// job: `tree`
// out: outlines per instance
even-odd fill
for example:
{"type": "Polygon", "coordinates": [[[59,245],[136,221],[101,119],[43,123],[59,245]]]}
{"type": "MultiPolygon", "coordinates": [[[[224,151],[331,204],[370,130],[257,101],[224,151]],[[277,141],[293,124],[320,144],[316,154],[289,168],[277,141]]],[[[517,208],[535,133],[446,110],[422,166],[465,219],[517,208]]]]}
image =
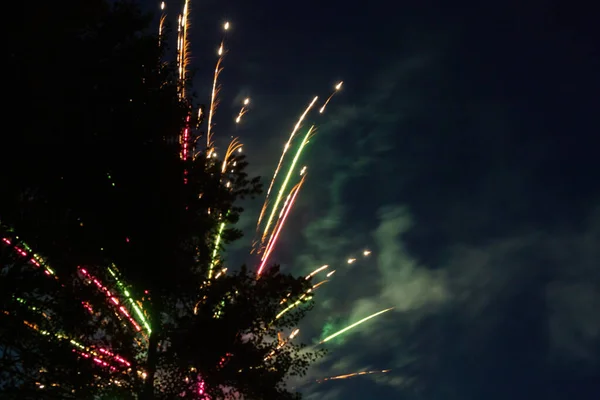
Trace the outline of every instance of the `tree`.
{"type": "Polygon", "coordinates": [[[233,226],[242,211],[236,201],[260,193],[259,179],[246,176],[244,155],[232,155],[225,173],[221,171],[222,160],[208,159],[204,153],[186,162],[180,161],[178,136],[184,127],[201,122],[190,120],[194,103],[180,99],[175,65],[161,61],[164,48],[159,48],[157,38],[145,32],[151,20],[129,2],[118,2],[113,6],[101,0],[92,3],[68,2],[61,10],[49,5],[34,9],[17,39],[10,43],[12,73],[18,83],[9,92],[14,101],[16,119],[26,109],[28,115],[0,148],[0,169],[5,190],[0,201],[0,220],[3,243],[0,249],[3,321],[0,338],[3,378],[0,393],[26,398],[39,396],[39,391],[61,398],[118,395],[143,398],[199,397],[199,383],[212,398],[243,395],[247,398],[292,398],[283,385],[288,374],[302,373],[317,354],[292,343],[281,348],[276,334],[295,325],[308,309],[297,307],[277,319],[283,299],[298,299],[310,303],[308,280],[281,275],[275,267],[260,279],[247,269],[207,281],[207,271],[220,262],[212,256],[217,241],[222,246],[241,236],[233,226]],[[34,104],[27,96],[32,92],[40,96],[34,104]],[[43,253],[43,262],[31,257],[43,253]]]}

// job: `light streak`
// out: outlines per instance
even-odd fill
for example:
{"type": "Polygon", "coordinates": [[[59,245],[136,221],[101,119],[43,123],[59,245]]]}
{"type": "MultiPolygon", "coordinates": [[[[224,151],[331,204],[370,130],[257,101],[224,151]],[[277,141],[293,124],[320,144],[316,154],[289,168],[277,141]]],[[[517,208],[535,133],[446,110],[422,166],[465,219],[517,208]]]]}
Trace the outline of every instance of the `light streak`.
{"type": "Polygon", "coordinates": [[[332,93],[327,99],[322,107],[320,108],[319,113],[321,113],[322,114],[324,112],[327,105],[331,100],[334,95],[341,89],[343,82],[344,81],[340,81],[335,87],[333,92],[332,93]]]}
{"type": "Polygon", "coordinates": [[[308,131],[301,143],[298,149],[290,167],[287,175],[279,191],[277,196],[271,213],[267,221],[263,235],[263,242],[266,237],[269,228],[272,222],[283,194],[291,177],[297,163],[305,147],[309,140],[315,132],[314,124],[308,131]]]}
{"type": "Polygon", "coordinates": [[[324,270],[330,267],[328,266],[330,265],[324,265],[316,269],[312,272],[306,276],[306,278],[307,280],[311,278],[311,277],[324,270]]]}
{"type": "Polygon", "coordinates": [[[312,288],[309,288],[306,293],[300,296],[297,301],[293,303],[289,306],[276,315],[275,319],[279,319],[282,316],[287,312],[301,304],[306,297],[306,301],[310,300],[312,297],[308,295],[312,292],[312,288]]]}
{"type": "Polygon", "coordinates": [[[318,283],[313,286],[312,287],[313,290],[317,289],[317,288],[325,283],[329,282],[329,280],[324,280],[318,283]]]}
{"type": "Polygon", "coordinates": [[[371,319],[391,310],[395,308],[393,307],[386,309],[373,314],[358,321],[329,336],[322,340],[319,344],[325,343],[326,342],[338,336],[371,319]]]}
{"type": "Polygon", "coordinates": [[[229,145],[224,158],[221,170],[222,173],[225,173],[230,158],[236,151],[240,152],[242,149],[243,145],[240,141],[239,143],[239,138],[233,138],[229,145]]]}
{"type": "MultiPolygon", "coordinates": [[[[212,121],[218,105],[218,96],[220,89],[218,83],[218,79],[221,72],[223,68],[221,67],[225,54],[224,46],[225,38],[223,38],[220,45],[218,52],[218,58],[214,72],[213,82],[211,96],[211,101],[209,111],[208,123],[207,132],[207,157],[211,156],[213,144],[212,139],[212,121]]],[[[227,21],[224,25],[224,30],[227,31],[231,25],[227,21]]]]}
{"type": "Polygon", "coordinates": [[[216,237],[215,246],[211,257],[211,261],[209,267],[208,275],[208,279],[211,279],[213,274],[213,270],[216,263],[216,259],[218,252],[221,239],[223,230],[225,226],[225,222],[221,222],[219,226],[217,235],[216,237]]]}
{"type": "Polygon", "coordinates": [[[132,324],[137,332],[141,332],[143,330],[139,325],[133,318],[127,310],[121,304],[120,300],[110,292],[110,290],[106,287],[95,277],[89,273],[86,269],[79,267],[80,273],[96,285],[97,288],[106,295],[110,303],[132,324]]]}
{"type": "Polygon", "coordinates": [[[391,369],[387,369],[385,370],[381,370],[365,371],[350,373],[342,375],[334,376],[317,380],[318,383],[320,383],[331,380],[340,380],[347,379],[359,376],[369,375],[374,374],[387,373],[391,371],[391,369]]]}
{"type": "Polygon", "coordinates": [[[265,252],[262,257],[261,264],[257,273],[257,277],[259,277],[263,270],[268,258],[272,251],[280,233],[284,225],[288,215],[294,204],[296,197],[300,190],[304,182],[304,176],[303,179],[294,187],[290,193],[294,193],[293,194],[288,204],[287,208],[288,209],[284,208],[284,213],[279,222],[274,234],[270,239],[265,252]]]}
{"type": "MultiPolygon", "coordinates": [[[[131,305],[133,309],[138,317],[140,321],[144,326],[149,335],[152,331],[149,324],[142,310],[134,300],[131,296],[129,291],[126,288],[122,281],[121,282],[116,273],[112,268],[108,268],[109,273],[113,276],[119,288],[127,300],[131,305]]],[[[113,266],[114,269],[114,263],[113,266]]]]}
{"type": "Polygon", "coordinates": [[[264,211],[266,210],[266,205],[268,201],[270,193],[274,184],[276,178],[280,169],[284,158],[287,151],[291,145],[291,143],[297,131],[301,126],[302,122],[317,100],[319,96],[315,96],[312,101],[305,110],[300,117],[294,128],[291,133],[289,138],[285,145],[277,167],[274,172],[274,174],[266,194],[265,198],[265,202],[257,223],[257,230],[259,229],[261,221],[264,215],[264,211]]]}
{"type": "Polygon", "coordinates": [[[242,106],[235,121],[237,122],[235,123],[240,123],[242,116],[246,114],[248,111],[248,106],[250,102],[250,99],[248,98],[247,97],[244,101],[242,106]]]}

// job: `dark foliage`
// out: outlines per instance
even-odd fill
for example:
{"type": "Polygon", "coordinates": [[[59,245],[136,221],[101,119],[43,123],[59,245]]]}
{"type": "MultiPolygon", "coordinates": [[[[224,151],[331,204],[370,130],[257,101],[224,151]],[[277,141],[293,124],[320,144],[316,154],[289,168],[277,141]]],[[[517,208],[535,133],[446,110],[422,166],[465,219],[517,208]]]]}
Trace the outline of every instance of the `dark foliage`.
{"type": "Polygon", "coordinates": [[[316,354],[292,344],[276,351],[277,357],[267,357],[277,346],[276,336],[280,329],[294,327],[307,310],[300,307],[277,319],[283,297],[297,298],[307,287],[307,280],[281,275],[275,267],[260,280],[246,269],[205,283],[217,228],[225,222],[222,246],[242,236],[234,227],[242,211],[236,201],[260,193],[260,182],[244,173],[247,164],[242,155],[234,156],[235,165],[222,174],[219,159],[209,163],[201,151],[195,161],[181,162],[178,137],[195,107],[190,100],[181,101],[175,66],[162,61],[165,49],[157,47],[158,39],[145,31],[153,20],[130,2],[81,1],[46,3],[14,14],[29,16],[14,26],[8,45],[10,82],[4,96],[10,100],[10,132],[2,137],[0,148],[0,234],[8,240],[0,245],[0,394],[5,398],[39,398],[42,385],[45,398],[85,398],[118,396],[122,398],[169,398],[183,394],[197,399],[197,379],[201,376],[214,399],[241,393],[248,399],[294,398],[283,386],[286,375],[303,373],[316,354]],[[82,267],[107,284],[117,285],[106,268],[115,264],[133,299],[141,299],[152,327],[148,346],[114,310],[89,276],[82,274],[82,267]],[[75,351],[72,340],[93,349],[105,348],[131,361],[128,367],[101,368],[75,351]],[[55,275],[45,273],[30,260],[34,252],[42,255],[55,275]]]}

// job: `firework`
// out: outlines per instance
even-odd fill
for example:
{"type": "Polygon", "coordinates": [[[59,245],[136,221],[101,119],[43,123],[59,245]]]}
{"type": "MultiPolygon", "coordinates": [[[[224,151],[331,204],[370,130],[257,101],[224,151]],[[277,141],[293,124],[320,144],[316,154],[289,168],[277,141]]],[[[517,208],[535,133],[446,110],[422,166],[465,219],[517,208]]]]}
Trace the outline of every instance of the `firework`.
{"type": "Polygon", "coordinates": [[[316,269],[306,276],[306,278],[307,280],[311,278],[311,277],[324,270],[330,267],[328,266],[330,265],[324,265],[316,269]]]}
{"type": "Polygon", "coordinates": [[[265,239],[276,212],[279,204],[281,201],[284,192],[291,177],[297,163],[305,147],[315,132],[314,124],[307,132],[302,141],[299,147],[289,168],[288,172],[280,189],[273,205],[271,214],[270,214],[265,226],[263,234],[263,241],[265,239]]]}
{"type": "Polygon", "coordinates": [[[378,312],[373,314],[358,321],[327,337],[320,342],[318,343],[320,344],[324,343],[360,325],[371,319],[376,317],[393,309],[395,307],[391,307],[378,312]]]}
{"type": "MultiPolygon", "coordinates": [[[[207,157],[211,156],[213,144],[212,139],[212,128],[213,124],[212,121],[218,105],[218,96],[220,89],[218,83],[218,79],[222,69],[221,65],[223,61],[226,52],[224,47],[225,43],[225,38],[223,38],[217,53],[218,55],[218,59],[215,67],[212,88],[207,130],[207,157]]],[[[230,22],[225,22],[223,26],[224,32],[228,31],[230,27],[230,22]]]]}
{"type": "Polygon", "coordinates": [[[322,114],[325,110],[326,107],[336,93],[341,89],[343,82],[344,81],[340,81],[334,88],[334,90],[331,94],[327,99],[321,108],[320,107],[319,113],[321,113],[322,114]]]}
{"type": "Polygon", "coordinates": [[[243,145],[240,141],[239,143],[239,138],[233,138],[229,145],[223,160],[223,162],[221,170],[222,173],[225,173],[228,165],[229,160],[236,151],[241,153],[243,145]]]}
{"type": "Polygon", "coordinates": [[[363,371],[350,373],[347,374],[334,376],[317,380],[318,384],[326,381],[335,380],[340,380],[347,379],[360,376],[375,374],[389,373],[392,370],[388,369],[386,370],[385,370],[363,371]]]}
{"type": "Polygon", "coordinates": [[[211,256],[211,261],[209,266],[208,275],[208,279],[211,279],[213,274],[213,270],[215,265],[217,261],[217,256],[223,231],[225,226],[225,222],[221,222],[219,225],[218,232],[216,236],[215,244],[212,255],[211,256]]]}
{"type": "Polygon", "coordinates": [[[316,95],[300,117],[291,133],[289,138],[285,145],[277,167],[274,172],[273,176],[265,197],[265,201],[257,223],[257,230],[259,229],[262,218],[266,209],[266,205],[268,202],[270,194],[276,178],[281,167],[284,158],[286,153],[291,145],[291,143],[297,131],[300,127],[304,119],[316,102],[318,98],[316,95]]]}
{"type": "Polygon", "coordinates": [[[283,208],[283,214],[278,223],[274,232],[274,235],[272,235],[261,261],[261,264],[257,272],[257,276],[260,276],[270,254],[271,254],[280,232],[283,227],[289,213],[295,201],[296,197],[300,190],[304,182],[304,176],[303,179],[293,188],[291,192],[291,197],[288,206],[283,208]]]}
{"type": "Polygon", "coordinates": [[[182,14],[179,15],[178,22],[178,37],[177,41],[178,45],[178,57],[180,89],[180,96],[182,99],[186,99],[185,82],[187,74],[187,71],[190,59],[190,47],[188,35],[190,8],[190,0],[185,0],[182,14]]]}
{"type": "Polygon", "coordinates": [[[245,115],[248,111],[248,106],[250,102],[250,99],[248,98],[247,97],[244,101],[242,106],[235,121],[239,124],[243,115],[245,115]]]}
{"type": "Polygon", "coordinates": [[[166,15],[165,11],[166,5],[164,1],[160,3],[161,15],[159,22],[159,26],[158,35],[159,47],[161,44],[162,38],[165,20],[166,19],[166,15]]]}

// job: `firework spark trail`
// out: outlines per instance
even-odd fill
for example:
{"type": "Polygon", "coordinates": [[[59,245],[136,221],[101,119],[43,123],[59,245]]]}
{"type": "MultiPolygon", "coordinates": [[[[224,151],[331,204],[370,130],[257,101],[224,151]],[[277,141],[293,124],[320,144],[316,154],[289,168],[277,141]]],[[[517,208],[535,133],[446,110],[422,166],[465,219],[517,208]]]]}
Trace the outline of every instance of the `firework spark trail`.
{"type": "MultiPolygon", "coordinates": [[[[225,38],[223,38],[220,46],[218,52],[219,57],[216,64],[213,81],[211,96],[211,101],[209,111],[208,123],[207,132],[207,157],[210,157],[212,153],[212,149],[213,145],[212,140],[212,121],[218,105],[218,96],[220,89],[218,83],[218,78],[223,68],[221,66],[226,52],[224,48],[225,38]]],[[[225,32],[229,29],[230,25],[229,22],[226,22],[223,27],[225,32]]]]}
{"type": "MultiPolygon", "coordinates": [[[[67,336],[62,333],[52,333],[46,330],[41,329],[37,324],[24,320],[23,323],[40,334],[46,336],[51,336],[59,340],[66,340],[73,346],[79,349],[79,354],[84,356],[86,358],[95,357],[95,362],[104,366],[109,366],[109,364],[101,360],[104,357],[109,357],[130,368],[131,363],[126,360],[122,357],[113,353],[102,347],[88,347],[79,342],[78,341],[67,336]],[[98,354],[95,350],[96,348],[102,355],[98,354]]],[[[47,320],[51,319],[43,311],[41,315],[47,320]]],[[[16,301],[26,304],[25,300],[16,297],[16,301]]],[[[31,310],[37,311],[35,307],[27,306],[31,310]]],[[[4,311],[5,314],[10,315],[10,312],[4,311]]],[[[111,366],[114,370],[115,368],[111,366]]]]}
{"type": "Polygon", "coordinates": [[[185,81],[187,73],[187,69],[189,62],[189,49],[190,49],[188,37],[188,31],[190,11],[189,0],[185,0],[182,14],[179,15],[178,20],[177,52],[178,72],[179,72],[180,90],[179,94],[180,98],[186,98],[185,87],[185,81]]]}
{"type": "Polygon", "coordinates": [[[257,277],[260,277],[260,273],[261,274],[270,254],[271,254],[280,233],[291,210],[295,201],[296,197],[300,190],[305,180],[304,176],[301,181],[292,189],[293,194],[286,209],[284,207],[284,213],[273,236],[272,236],[264,254],[262,258],[260,266],[257,273],[257,277]]]}
{"type": "MultiPolygon", "coordinates": [[[[98,279],[91,275],[85,269],[79,268],[79,271],[85,276],[95,283],[99,290],[108,296],[109,303],[113,304],[118,311],[129,320],[131,324],[135,327],[136,331],[140,332],[141,328],[137,322],[121,304],[121,303],[117,297],[112,295],[108,288],[103,285],[98,279]]],[[[29,251],[29,255],[25,250],[18,246],[14,246],[14,250],[22,257],[30,256],[29,262],[38,267],[44,267],[46,275],[56,275],[50,267],[46,265],[42,257],[34,253],[28,245],[24,243],[20,244],[29,251]]],[[[123,288],[123,293],[133,307],[141,322],[146,328],[149,334],[151,331],[150,327],[142,311],[132,298],[129,293],[125,288],[122,282],[119,280],[114,271],[109,268],[109,272],[114,276],[118,286],[123,288]]],[[[11,241],[7,238],[3,238],[2,242],[10,245],[11,241]]]]}
{"type": "Polygon", "coordinates": [[[263,242],[267,235],[270,226],[277,211],[279,203],[280,203],[284,192],[295,168],[298,161],[305,147],[315,132],[314,124],[308,131],[301,143],[291,164],[286,177],[279,191],[274,204],[270,215],[265,226],[265,229],[263,233],[263,242]]]}
{"type": "MultiPolygon", "coordinates": [[[[123,283],[118,277],[116,273],[113,269],[108,268],[109,273],[112,275],[116,282],[118,287],[127,300],[131,305],[137,315],[139,320],[146,329],[149,335],[152,332],[149,324],[144,314],[142,309],[135,301],[131,296],[130,292],[127,289],[123,283]]],[[[115,268],[114,263],[113,268],[115,268]]]]}
{"type": "Polygon", "coordinates": [[[306,293],[305,293],[298,298],[298,300],[293,303],[276,315],[275,319],[279,319],[282,316],[287,312],[291,310],[301,304],[306,297],[307,301],[311,299],[310,293],[312,293],[313,288],[309,288],[306,293]]]}
{"type": "Polygon", "coordinates": [[[360,376],[375,374],[387,373],[391,371],[392,370],[389,369],[385,370],[381,370],[365,371],[350,373],[347,374],[334,376],[317,380],[318,383],[320,383],[331,380],[338,380],[347,379],[355,377],[360,376]]]}
{"type": "Polygon", "coordinates": [[[229,145],[224,158],[222,166],[221,171],[224,174],[227,168],[228,163],[230,158],[236,151],[241,152],[242,150],[243,145],[240,141],[239,143],[239,138],[233,138],[229,145]]]}
{"type": "Polygon", "coordinates": [[[238,125],[241,121],[242,116],[246,114],[248,111],[248,106],[250,102],[250,98],[246,98],[243,103],[242,108],[241,108],[235,121],[238,125]]]}
{"type": "Polygon", "coordinates": [[[268,189],[265,197],[265,201],[257,223],[257,232],[260,228],[260,224],[262,220],[270,194],[286,153],[291,145],[291,143],[297,131],[300,127],[304,119],[308,113],[312,108],[316,102],[319,96],[315,96],[311,102],[300,117],[291,133],[289,138],[285,145],[277,167],[274,172],[274,174],[268,189]]]}
{"type": "MultiPolygon", "coordinates": [[[[299,183],[294,186],[286,198],[278,217],[276,224],[267,243],[266,249],[268,249],[273,241],[276,233],[277,232],[282,229],[285,219],[284,217],[293,205],[294,201],[292,198],[293,195],[295,199],[295,190],[299,190],[304,183],[305,177],[303,177],[299,183]],[[289,208],[287,207],[289,203],[289,208]]],[[[262,261],[268,256],[264,253],[260,260],[262,261]]]]}
{"type": "Polygon", "coordinates": [[[322,281],[321,281],[314,285],[312,287],[313,290],[317,289],[319,287],[325,283],[329,282],[330,281],[326,279],[322,281]]]}
{"type": "Polygon", "coordinates": [[[352,329],[357,326],[358,326],[371,319],[391,310],[395,307],[391,307],[373,314],[358,321],[329,336],[322,340],[319,344],[322,344],[352,329]]]}
{"type": "Polygon", "coordinates": [[[79,268],[79,270],[83,276],[84,276],[96,285],[99,290],[107,296],[109,303],[112,302],[114,307],[132,324],[137,332],[141,332],[146,339],[147,337],[140,326],[122,304],[120,300],[110,292],[110,290],[101,283],[97,278],[90,274],[87,270],[83,268],[79,268]]]}
{"type": "MultiPolygon", "coordinates": [[[[21,257],[30,257],[28,262],[38,267],[44,268],[46,275],[55,275],[55,271],[46,264],[44,259],[40,256],[32,251],[30,247],[26,243],[20,243],[23,248],[15,244],[13,248],[21,257]],[[26,252],[29,251],[29,253],[26,252]]],[[[8,245],[12,245],[12,241],[8,238],[2,238],[2,242],[8,245]]]]}
{"type": "Polygon", "coordinates": [[[165,11],[166,5],[164,1],[160,3],[161,15],[159,22],[158,38],[159,48],[161,45],[162,38],[164,23],[166,18],[166,14],[165,11]]]}
{"type": "Polygon", "coordinates": [[[332,93],[327,99],[322,107],[320,108],[319,113],[321,113],[322,114],[325,110],[326,107],[336,93],[341,89],[343,82],[344,81],[340,81],[335,87],[333,92],[332,93]]]}
{"type": "Polygon", "coordinates": [[[310,279],[311,277],[324,270],[330,267],[328,266],[330,265],[324,265],[316,269],[306,276],[306,280],[310,279]]]}
{"type": "Polygon", "coordinates": [[[180,141],[181,141],[181,158],[183,161],[187,161],[190,145],[190,116],[189,114],[186,118],[185,125],[180,141]]]}
{"type": "MultiPolygon", "coordinates": [[[[295,189],[297,185],[288,193],[288,194],[282,208],[277,221],[269,239],[267,242],[267,244],[264,248],[264,249],[268,249],[270,247],[276,233],[278,231],[279,227],[288,205],[291,199],[295,189]]],[[[261,257],[261,261],[263,261],[268,256],[265,252],[261,257]]],[[[262,247],[261,249],[258,250],[262,250],[262,247]]]]}
{"type": "MultiPolygon", "coordinates": [[[[101,355],[93,349],[87,347],[80,343],[61,334],[53,334],[48,331],[40,329],[37,324],[24,320],[23,324],[42,335],[47,336],[52,336],[56,339],[61,340],[67,340],[71,345],[80,350],[76,351],[75,348],[73,351],[85,358],[92,358],[93,361],[98,364],[105,367],[110,367],[111,371],[115,371],[116,368],[103,360],[101,355]]],[[[120,363],[128,367],[132,364],[120,356],[114,354],[103,348],[99,348],[100,352],[106,355],[111,356],[120,363]]],[[[6,310],[4,313],[7,314],[6,310]]]]}
{"type": "Polygon", "coordinates": [[[287,339],[283,339],[283,338],[280,331],[277,335],[278,343],[277,347],[268,354],[262,361],[266,361],[272,357],[279,350],[289,343],[296,337],[300,330],[299,328],[295,328],[288,337],[287,339]]]}
{"type": "Polygon", "coordinates": [[[213,271],[215,265],[220,243],[222,236],[223,231],[225,226],[225,222],[221,222],[219,226],[218,232],[216,237],[215,244],[212,255],[211,256],[211,261],[209,267],[208,275],[208,279],[212,279],[213,271]]]}

